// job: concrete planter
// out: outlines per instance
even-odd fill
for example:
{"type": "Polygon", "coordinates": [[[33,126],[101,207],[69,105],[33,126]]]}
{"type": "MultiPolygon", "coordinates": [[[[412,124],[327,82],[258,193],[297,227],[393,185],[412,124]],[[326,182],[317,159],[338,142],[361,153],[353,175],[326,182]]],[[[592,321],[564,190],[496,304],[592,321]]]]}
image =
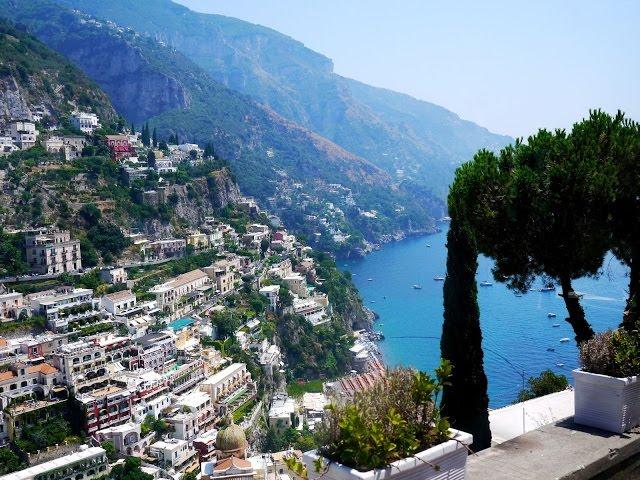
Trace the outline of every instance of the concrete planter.
{"type": "Polygon", "coordinates": [[[622,433],[640,425],[640,376],[620,378],[586,372],[579,369],[572,371],[575,382],[575,410],[574,423],[590,426],[617,433],[622,433]]]}
{"type": "Polygon", "coordinates": [[[363,472],[341,464],[324,459],[325,469],[316,473],[313,462],[320,456],[315,450],[304,453],[302,460],[308,470],[308,478],[312,480],[322,477],[323,480],[450,480],[464,480],[466,476],[467,447],[474,440],[471,434],[451,429],[451,440],[417,453],[413,457],[407,458],[394,462],[384,469],[375,469],[363,472]],[[436,471],[435,466],[439,467],[436,471]]]}

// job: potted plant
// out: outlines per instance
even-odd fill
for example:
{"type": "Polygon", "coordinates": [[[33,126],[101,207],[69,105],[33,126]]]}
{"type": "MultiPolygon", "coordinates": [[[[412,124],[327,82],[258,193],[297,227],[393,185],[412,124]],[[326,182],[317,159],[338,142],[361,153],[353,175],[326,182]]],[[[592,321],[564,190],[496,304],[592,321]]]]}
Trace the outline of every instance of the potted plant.
{"type": "Polygon", "coordinates": [[[438,395],[451,373],[451,364],[444,360],[437,369],[435,379],[425,373],[403,368],[390,370],[369,389],[356,394],[352,401],[331,405],[319,430],[321,448],[304,453],[302,461],[305,467],[305,473],[310,479],[322,477],[327,480],[386,479],[411,477],[423,479],[440,478],[465,479],[467,454],[472,440],[472,435],[451,429],[448,420],[441,416],[438,406],[438,395]]]}
{"type": "Polygon", "coordinates": [[[629,332],[622,328],[614,332],[610,331],[596,335],[580,345],[580,359],[582,368],[573,371],[575,383],[575,423],[590,426],[617,433],[622,433],[640,425],[640,335],[638,331],[629,332]]]}

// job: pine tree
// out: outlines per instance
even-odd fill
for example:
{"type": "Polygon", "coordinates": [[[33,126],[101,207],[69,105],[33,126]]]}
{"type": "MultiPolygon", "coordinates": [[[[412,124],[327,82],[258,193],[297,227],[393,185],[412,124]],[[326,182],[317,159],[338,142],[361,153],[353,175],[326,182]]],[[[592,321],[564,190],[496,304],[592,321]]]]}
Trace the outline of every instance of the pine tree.
{"type": "Polygon", "coordinates": [[[158,141],[156,127],[154,127],[152,137],[153,146],[154,148],[157,147],[158,143],[158,141]]]}
{"type": "Polygon", "coordinates": [[[441,357],[450,361],[453,366],[453,373],[449,385],[444,387],[442,401],[443,414],[448,416],[453,427],[473,434],[474,440],[472,448],[475,452],[489,447],[491,443],[491,433],[489,428],[487,382],[483,364],[482,335],[479,319],[480,315],[477,299],[476,275],[478,250],[470,228],[461,219],[453,216],[447,238],[447,274],[444,285],[444,321],[441,342],[441,357]]]}

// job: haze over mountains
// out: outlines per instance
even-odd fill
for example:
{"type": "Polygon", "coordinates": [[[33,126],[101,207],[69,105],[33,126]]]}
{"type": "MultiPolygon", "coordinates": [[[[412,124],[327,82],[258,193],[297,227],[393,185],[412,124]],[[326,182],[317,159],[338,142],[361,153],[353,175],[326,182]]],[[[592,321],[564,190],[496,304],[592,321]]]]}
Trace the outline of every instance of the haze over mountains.
{"type": "Polygon", "coordinates": [[[229,160],[242,191],[269,205],[293,228],[310,236],[319,235],[317,226],[309,221],[309,213],[322,214],[331,205],[339,208],[338,230],[349,238],[348,250],[360,244],[362,238],[373,243],[406,233],[433,231],[435,219],[445,214],[444,199],[455,168],[480,148],[498,149],[511,140],[462,119],[443,108],[399,93],[374,87],[334,74],[331,60],[305,47],[302,43],[270,29],[228,17],[197,13],[167,0],[31,0],[0,0],[3,14],[24,27],[50,47],[69,58],[107,93],[117,111],[130,123],[150,122],[162,139],[177,133],[181,139],[203,144],[211,141],[219,155],[229,160]]]}
{"type": "Polygon", "coordinates": [[[213,78],[234,90],[247,94],[288,119],[331,140],[349,151],[370,161],[396,177],[415,179],[443,197],[456,166],[467,160],[480,148],[498,149],[511,141],[509,137],[494,134],[474,123],[465,121],[446,109],[399,93],[366,85],[334,74],[332,60],[305,47],[302,43],[268,28],[224,16],[198,13],[168,0],[114,0],[107,2],[95,0],[55,0],[61,3],[153,36],[175,48],[210,73],[213,78]]]}

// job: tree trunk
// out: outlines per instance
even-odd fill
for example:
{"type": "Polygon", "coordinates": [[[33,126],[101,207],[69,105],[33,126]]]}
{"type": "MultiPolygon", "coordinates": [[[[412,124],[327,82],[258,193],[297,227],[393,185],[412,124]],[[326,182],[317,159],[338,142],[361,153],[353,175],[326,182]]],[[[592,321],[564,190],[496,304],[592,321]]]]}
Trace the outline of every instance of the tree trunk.
{"type": "Polygon", "coordinates": [[[560,279],[562,291],[561,295],[565,303],[569,316],[565,319],[572,327],[574,331],[576,343],[579,344],[594,337],[594,331],[586,319],[584,311],[580,303],[579,297],[573,289],[571,279],[566,277],[560,279]]]}
{"type": "Polygon", "coordinates": [[[483,365],[482,334],[480,326],[476,279],[477,263],[477,248],[472,235],[466,226],[460,224],[460,220],[453,217],[447,239],[448,254],[447,259],[447,274],[444,286],[444,321],[441,342],[441,356],[452,363],[453,369],[450,384],[444,387],[441,405],[443,414],[448,417],[453,427],[473,434],[474,441],[471,448],[476,451],[491,447],[491,433],[489,428],[488,409],[487,380],[483,365]]]}
{"type": "Polygon", "coordinates": [[[621,326],[630,331],[640,329],[640,249],[638,248],[633,253],[630,263],[629,284],[629,293],[623,316],[623,321],[621,326]]]}

